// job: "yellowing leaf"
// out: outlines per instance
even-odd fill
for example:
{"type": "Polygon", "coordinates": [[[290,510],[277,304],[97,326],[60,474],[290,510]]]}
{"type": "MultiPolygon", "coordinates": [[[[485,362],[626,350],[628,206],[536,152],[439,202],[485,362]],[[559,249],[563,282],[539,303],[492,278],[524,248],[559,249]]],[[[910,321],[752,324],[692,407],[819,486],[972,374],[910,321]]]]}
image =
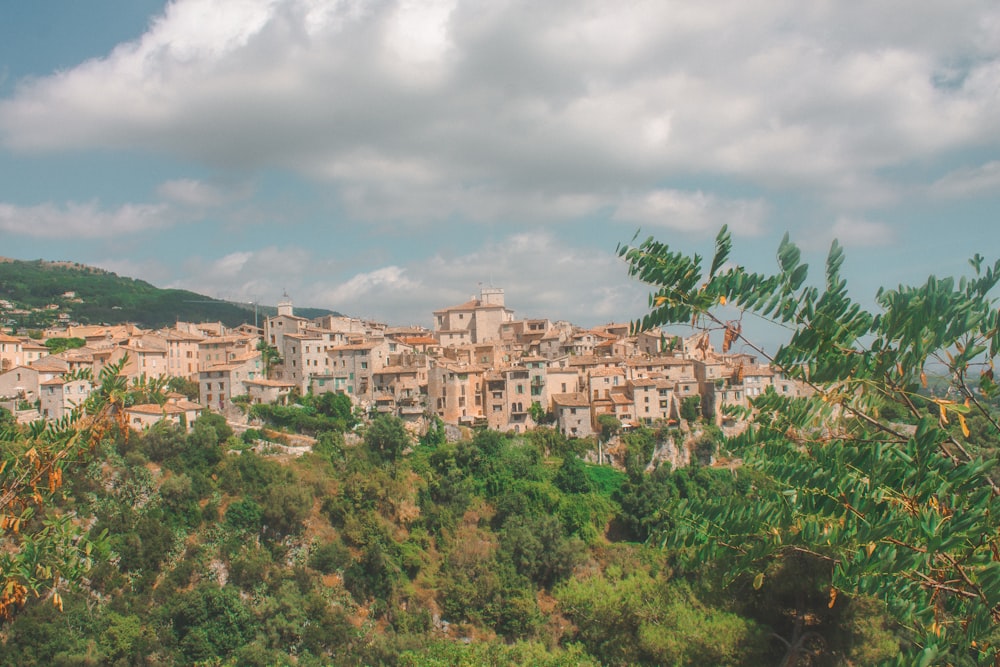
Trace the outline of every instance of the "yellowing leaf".
{"type": "Polygon", "coordinates": [[[970,431],[967,425],[964,415],[960,413],[958,415],[959,422],[964,436],[968,438],[970,434],[970,431]]]}
{"type": "Polygon", "coordinates": [[[725,296],[724,295],[719,297],[719,304],[725,306],[727,301],[725,296]]]}
{"type": "Polygon", "coordinates": [[[831,586],[829,593],[829,599],[828,608],[832,609],[835,603],[837,596],[837,590],[831,586]]]}
{"type": "Polygon", "coordinates": [[[762,586],[764,579],[764,572],[759,572],[755,577],[753,581],[753,588],[758,591],[762,586]]]}
{"type": "Polygon", "coordinates": [[[920,374],[920,380],[923,387],[928,387],[928,385],[927,378],[925,372],[922,371],[920,374]]]}
{"type": "Polygon", "coordinates": [[[667,300],[667,297],[662,295],[654,298],[654,306],[658,307],[663,305],[667,300]]]}

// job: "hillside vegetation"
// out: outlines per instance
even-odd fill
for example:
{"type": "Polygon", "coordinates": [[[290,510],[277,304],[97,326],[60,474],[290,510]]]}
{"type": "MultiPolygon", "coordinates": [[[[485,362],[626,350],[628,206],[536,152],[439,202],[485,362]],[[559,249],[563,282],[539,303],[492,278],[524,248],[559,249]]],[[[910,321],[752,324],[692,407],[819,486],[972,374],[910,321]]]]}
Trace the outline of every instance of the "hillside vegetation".
{"type": "MultiPolygon", "coordinates": [[[[58,313],[69,313],[73,321],[85,324],[132,322],[148,328],[156,328],[173,325],[176,321],[220,321],[227,326],[234,327],[254,320],[253,304],[239,304],[208,297],[186,290],[158,288],[146,282],[80,264],[61,262],[6,260],[0,262],[0,298],[23,310],[42,309],[51,304],[58,305],[58,310],[34,312],[30,315],[8,316],[24,328],[35,328],[50,325],[58,313]],[[66,299],[61,295],[74,291],[75,298],[66,299]]],[[[298,314],[310,318],[334,312],[320,309],[298,309],[298,314]]],[[[258,306],[258,317],[262,319],[277,312],[272,306],[258,306]]]]}
{"type": "MultiPolygon", "coordinates": [[[[788,584],[755,592],[749,578],[725,587],[713,568],[677,569],[673,554],[637,541],[668,518],[677,503],[709,497],[735,498],[754,494],[753,476],[702,467],[646,472],[638,463],[625,473],[583,463],[576,454],[594,443],[567,441],[549,429],[515,438],[484,430],[463,441],[413,440],[396,418],[380,417],[365,428],[361,439],[343,437],[352,418],[335,404],[306,398],[298,409],[310,413],[319,438],[314,452],[298,459],[254,453],[245,442],[260,434],[237,438],[219,416],[201,417],[189,434],[165,425],[129,438],[106,439],[93,462],[66,481],[54,503],[76,514],[104,555],[75,590],[62,590],[59,609],[46,599],[33,600],[3,629],[0,662],[9,665],[65,664],[386,665],[698,665],[777,664],[786,648],[769,635],[792,636],[795,626],[785,607],[795,603],[813,616],[812,630],[826,639],[827,664],[892,656],[899,650],[877,603],[846,598],[829,610],[821,574],[805,562],[783,564],[775,577],[788,576],[788,584]]],[[[640,431],[627,444],[636,452],[646,452],[660,433],[640,431]]]]}

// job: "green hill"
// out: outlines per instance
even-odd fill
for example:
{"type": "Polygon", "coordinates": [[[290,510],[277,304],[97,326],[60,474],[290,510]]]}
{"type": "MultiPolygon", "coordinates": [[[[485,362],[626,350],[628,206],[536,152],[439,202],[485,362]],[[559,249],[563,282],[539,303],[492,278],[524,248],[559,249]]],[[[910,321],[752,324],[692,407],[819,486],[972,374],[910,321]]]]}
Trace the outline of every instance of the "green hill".
{"type": "MultiPolygon", "coordinates": [[[[170,325],[178,321],[220,321],[228,327],[254,321],[254,306],[215,299],[186,290],[158,288],[148,283],[77,263],[0,259],[0,299],[12,303],[14,310],[29,311],[15,314],[0,312],[0,320],[11,320],[24,329],[51,325],[60,313],[67,313],[72,321],[84,324],[132,322],[151,329],[170,325]],[[54,304],[58,309],[45,309],[54,304]],[[73,297],[63,296],[70,292],[74,293],[73,297]]],[[[322,309],[297,309],[297,314],[309,318],[335,312],[322,309]]],[[[276,313],[276,307],[258,306],[259,319],[276,313]]]]}

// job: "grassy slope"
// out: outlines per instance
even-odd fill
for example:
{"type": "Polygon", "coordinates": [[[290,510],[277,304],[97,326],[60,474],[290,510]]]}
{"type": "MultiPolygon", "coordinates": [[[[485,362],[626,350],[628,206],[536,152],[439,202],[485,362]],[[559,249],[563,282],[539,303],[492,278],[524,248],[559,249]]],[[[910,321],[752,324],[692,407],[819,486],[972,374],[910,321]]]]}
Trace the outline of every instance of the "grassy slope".
{"type": "MultiPolygon", "coordinates": [[[[38,308],[52,303],[59,304],[62,312],[70,312],[74,320],[84,323],[109,323],[134,322],[147,327],[167,326],[177,321],[220,321],[230,327],[254,320],[253,307],[210,298],[187,290],[157,288],[151,284],[79,264],[10,260],[0,262],[0,297],[21,307],[38,308]],[[60,296],[72,290],[83,303],[68,302],[60,296]]],[[[331,312],[319,309],[301,309],[298,313],[305,317],[312,317],[331,312]]],[[[259,319],[276,313],[273,307],[259,307],[259,319]]]]}

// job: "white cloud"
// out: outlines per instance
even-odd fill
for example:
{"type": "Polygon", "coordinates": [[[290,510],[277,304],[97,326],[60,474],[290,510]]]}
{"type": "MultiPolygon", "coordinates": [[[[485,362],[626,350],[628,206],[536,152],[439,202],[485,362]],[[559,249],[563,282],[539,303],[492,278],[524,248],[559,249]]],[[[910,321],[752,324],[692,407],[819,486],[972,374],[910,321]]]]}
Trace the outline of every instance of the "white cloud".
{"type": "Polygon", "coordinates": [[[767,211],[767,205],[761,200],[727,200],[700,191],[692,192],[660,189],[637,196],[627,197],[613,215],[619,221],[658,227],[687,232],[715,233],[722,225],[728,225],[734,233],[746,235],[760,234],[767,211]]]}
{"type": "Polygon", "coordinates": [[[355,273],[345,272],[345,265],[334,259],[322,259],[302,249],[269,247],[261,251],[238,251],[218,258],[194,257],[183,266],[184,278],[169,285],[221,298],[274,304],[286,291],[296,305],[325,308],[357,316],[375,318],[393,324],[431,324],[432,311],[466,301],[484,285],[504,287],[508,304],[519,317],[547,317],[587,324],[638,317],[646,308],[646,288],[627,277],[626,266],[611,253],[580,248],[571,241],[544,231],[510,235],[465,254],[441,254],[355,273]]]}
{"type": "Polygon", "coordinates": [[[323,263],[305,248],[268,246],[257,250],[246,250],[234,251],[213,259],[197,255],[187,258],[180,272],[181,277],[172,281],[167,287],[185,289],[222,299],[247,302],[276,303],[286,290],[293,292],[305,284],[307,275],[321,268],[323,263]]]}
{"type": "MultiPolygon", "coordinates": [[[[995,102],[1000,73],[1000,9],[987,0],[915,6],[901,0],[876,3],[725,2],[708,6],[658,0],[620,4],[591,0],[543,5],[520,0],[477,3],[467,0],[322,2],[318,0],[173,0],[142,38],[67,71],[19,83],[13,96],[0,102],[0,141],[15,151],[52,151],[93,148],[154,151],[226,170],[291,169],[335,187],[353,214],[376,219],[437,220],[457,214],[472,220],[585,216],[605,207],[641,213],[642,203],[619,194],[646,192],[678,175],[719,176],[768,188],[808,187],[836,201],[848,201],[851,183],[873,183],[893,167],[1000,140],[995,102]]],[[[173,200],[215,201],[213,193],[176,181],[163,190],[173,200]]],[[[886,201],[896,195],[889,185],[861,192],[866,201],[886,201]]],[[[747,231],[761,223],[750,206],[747,231]]]]}
{"type": "Polygon", "coordinates": [[[13,234],[50,239],[78,238],[83,239],[110,238],[122,234],[128,234],[168,227],[179,221],[166,204],[126,204],[114,209],[105,209],[96,201],[82,203],[70,202],[63,206],[47,203],[31,206],[19,206],[0,202],[0,229],[13,234]]]}
{"type": "Polygon", "coordinates": [[[176,179],[161,183],[157,189],[157,193],[161,198],[180,205],[201,208],[217,207],[247,197],[249,193],[248,188],[226,188],[194,179],[176,179]]]}
{"type": "Polygon", "coordinates": [[[590,324],[637,316],[645,306],[645,293],[642,287],[627,277],[625,267],[613,254],[581,248],[571,241],[546,231],[536,231],[512,235],[484,245],[474,252],[461,255],[439,255],[409,263],[404,267],[394,266],[353,277],[324,294],[331,299],[323,304],[344,312],[374,316],[395,323],[419,323],[429,326],[433,310],[461,303],[478,294],[482,285],[504,287],[507,306],[514,309],[517,317],[546,317],[590,324]]]}
{"type": "Polygon", "coordinates": [[[393,292],[402,291],[411,293],[420,287],[419,283],[414,282],[407,278],[405,269],[395,266],[389,266],[369,272],[358,274],[327,292],[324,299],[332,303],[346,303],[360,305],[375,295],[387,295],[393,292]]]}
{"type": "Polygon", "coordinates": [[[885,223],[881,222],[855,218],[842,217],[837,219],[830,231],[829,239],[837,239],[843,247],[861,247],[886,246],[891,244],[896,239],[896,235],[892,227],[885,223]]]}
{"type": "Polygon", "coordinates": [[[943,198],[958,198],[977,195],[986,193],[995,195],[1000,192],[1000,161],[992,161],[976,167],[960,169],[947,174],[933,183],[930,187],[931,195],[943,198]]]}

